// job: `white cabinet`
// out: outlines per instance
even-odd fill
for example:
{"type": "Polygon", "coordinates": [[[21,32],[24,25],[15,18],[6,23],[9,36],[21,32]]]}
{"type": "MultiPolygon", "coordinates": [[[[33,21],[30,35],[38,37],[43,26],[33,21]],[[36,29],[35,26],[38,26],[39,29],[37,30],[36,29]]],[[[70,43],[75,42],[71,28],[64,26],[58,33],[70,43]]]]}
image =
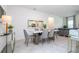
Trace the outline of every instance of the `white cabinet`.
{"type": "Polygon", "coordinates": [[[1,36],[0,37],[0,53],[6,45],[6,38],[1,36]]]}
{"type": "Polygon", "coordinates": [[[1,36],[0,37],[0,52],[7,53],[12,53],[14,51],[15,43],[14,33],[9,33],[5,34],[1,36]],[[4,49],[3,50],[3,48],[4,48],[4,49]]]}

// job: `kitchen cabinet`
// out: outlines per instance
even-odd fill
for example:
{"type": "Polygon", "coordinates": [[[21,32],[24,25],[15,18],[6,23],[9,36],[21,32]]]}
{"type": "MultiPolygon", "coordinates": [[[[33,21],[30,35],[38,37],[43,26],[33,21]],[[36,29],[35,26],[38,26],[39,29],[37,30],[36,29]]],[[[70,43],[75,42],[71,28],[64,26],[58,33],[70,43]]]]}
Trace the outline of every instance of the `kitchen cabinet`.
{"type": "Polygon", "coordinates": [[[13,53],[15,45],[15,42],[14,33],[6,33],[8,34],[0,35],[1,36],[0,39],[0,52],[5,53],[13,53]]]}
{"type": "Polygon", "coordinates": [[[0,52],[3,50],[6,45],[6,38],[1,36],[0,37],[0,52]]]}

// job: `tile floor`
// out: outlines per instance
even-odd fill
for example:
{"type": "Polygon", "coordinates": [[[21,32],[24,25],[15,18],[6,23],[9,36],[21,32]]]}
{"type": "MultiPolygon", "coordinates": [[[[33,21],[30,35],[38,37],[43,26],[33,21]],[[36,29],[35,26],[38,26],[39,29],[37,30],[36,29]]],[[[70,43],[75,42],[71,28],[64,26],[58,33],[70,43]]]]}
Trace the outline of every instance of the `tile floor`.
{"type": "MultiPolygon", "coordinates": [[[[24,45],[24,39],[17,41],[16,42],[14,53],[67,53],[68,52],[67,49],[67,38],[65,37],[58,36],[53,43],[53,41],[49,42],[51,43],[45,42],[44,44],[40,43],[41,44],[36,45],[32,43],[29,43],[28,47],[25,43],[24,45]]],[[[74,51],[75,53],[75,48],[73,48],[73,53],[74,51]]],[[[75,42],[72,43],[74,43],[73,47],[75,46],[75,42]]]]}

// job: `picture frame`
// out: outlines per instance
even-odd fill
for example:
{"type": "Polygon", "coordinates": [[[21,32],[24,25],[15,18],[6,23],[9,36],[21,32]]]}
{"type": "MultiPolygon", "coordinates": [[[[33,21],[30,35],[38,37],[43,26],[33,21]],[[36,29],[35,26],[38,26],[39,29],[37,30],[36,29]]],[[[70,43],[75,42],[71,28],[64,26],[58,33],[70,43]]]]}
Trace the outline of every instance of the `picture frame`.
{"type": "Polygon", "coordinates": [[[38,20],[40,21],[36,20],[28,20],[27,24],[28,22],[28,27],[43,27],[43,25],[44,21],[38,20]]]}

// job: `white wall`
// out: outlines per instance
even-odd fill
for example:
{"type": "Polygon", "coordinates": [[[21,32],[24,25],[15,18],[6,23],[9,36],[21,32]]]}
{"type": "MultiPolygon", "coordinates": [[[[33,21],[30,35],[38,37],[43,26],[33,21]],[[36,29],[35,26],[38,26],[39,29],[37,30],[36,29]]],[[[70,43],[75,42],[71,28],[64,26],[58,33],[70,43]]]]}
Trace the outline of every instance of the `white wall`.
{"type": "Polygon", "coordinates": [[[63,25],[67,25],[66,22],[66,21],[67,20],[65,16],[63,19],[63,25]]]}
{"type": "Polygon", "coordinates": [[[63,23],[63,17],[56,16],[49,14],[37,11],[34,11],[23,7],[17,6],[8,6],[7,9],[6,14],[12,16],[14,18],[12,19],[15,30],[16,36],[17,41],[19,39],[23,39],[24,37],[23,29],[27,27],[27,20],[28,20],[32,19],[30,20],[34,19],[38,19],[36,20],[40,19],[43,20],[47,20],[49,16],[50,18],[50,16],[54,17],[55,21],[55,27],[62,27],[63,23]]]}
{"type": "Polygon", "coordinates": [[[63,25],[63,17],[55,16],[54,15],[55,21],[55,27],[57,28],[61,28],[63,25]]]}

